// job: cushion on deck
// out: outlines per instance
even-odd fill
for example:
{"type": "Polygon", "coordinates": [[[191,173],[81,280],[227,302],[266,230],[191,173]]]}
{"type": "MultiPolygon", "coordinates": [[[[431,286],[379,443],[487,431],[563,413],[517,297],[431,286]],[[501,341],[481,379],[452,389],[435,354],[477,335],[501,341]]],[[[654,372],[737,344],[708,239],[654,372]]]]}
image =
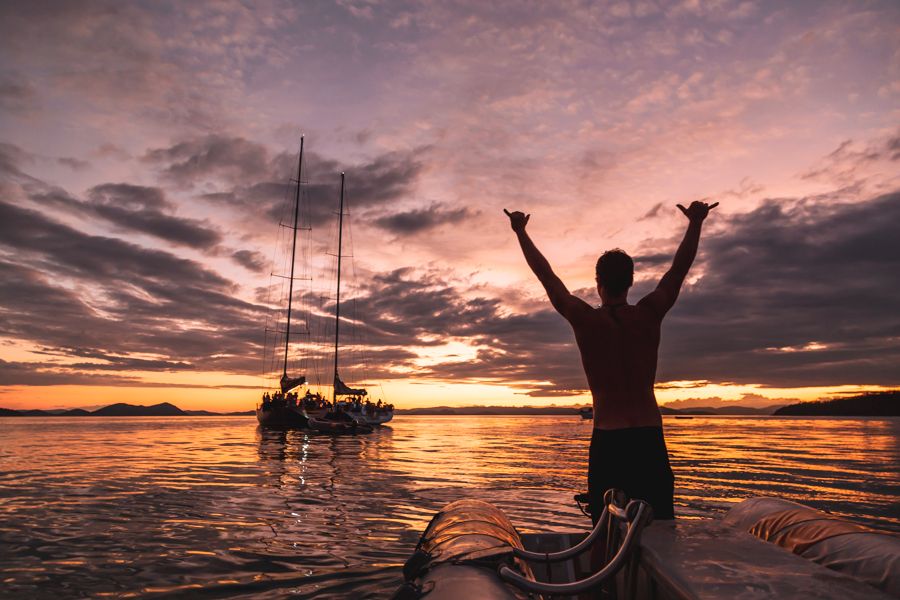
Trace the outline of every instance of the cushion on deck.
{"type": "Polygon", "coordinates": [[[404,567],[404,575],[408,582],[402,596],[399,592],[394,598],[433,598],[437,600],[463,598],[508,599],[528,598],[526,594],[503,582],[498,576],[499,566],[506,565],[533,580],[533,574],[527,564],[513,555],[514,548],[523,549],[521,537],[513,525],[500,509],[484,501],[465,499],[448,504],[436,514],[423,533],[415,551],[404,567]],[[474,597],[473,590],[480,590],[474,597]]]}
{"type": "Polygon", "coordinates": [[[900,537],[892,534],[840,519],[834,516],[800,504],[776,498],[750,498],[733,507],[723,521],[803,557],[866,582],[893,595],[900,596],[900,537]]]}

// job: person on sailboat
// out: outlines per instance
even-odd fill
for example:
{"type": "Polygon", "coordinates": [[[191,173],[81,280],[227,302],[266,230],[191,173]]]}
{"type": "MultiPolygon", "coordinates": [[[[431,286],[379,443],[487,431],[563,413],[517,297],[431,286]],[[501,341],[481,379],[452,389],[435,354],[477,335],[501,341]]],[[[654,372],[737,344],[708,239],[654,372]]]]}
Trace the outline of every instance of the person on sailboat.
{"type": "Polygon", "coordinates": [[[661,320],[676,301],[684,280],[696,256],[703,222],[718,202],[711,204],[696,200],[687,208],[677,205],[690,223],[669,269],[652,292],[633,305],[627,302],[627,293],[633,282],[633,259],[620,249],[605,252],[596,263],[596,281],[602,304],[595,308],[570,293],[525,231],[530,215],[505,210],[528,264],[542,284],[553,306],[572,326],[593,399],[594,423],[589,456],[588,490],[592,517],[596,521],[601,513],[605,491],[612,488],[623,490],[630,499],[643,499],[652,506],[655,519],[674,519],[674,481],[663,433],[661,417],[654,393],[661,320]]]}

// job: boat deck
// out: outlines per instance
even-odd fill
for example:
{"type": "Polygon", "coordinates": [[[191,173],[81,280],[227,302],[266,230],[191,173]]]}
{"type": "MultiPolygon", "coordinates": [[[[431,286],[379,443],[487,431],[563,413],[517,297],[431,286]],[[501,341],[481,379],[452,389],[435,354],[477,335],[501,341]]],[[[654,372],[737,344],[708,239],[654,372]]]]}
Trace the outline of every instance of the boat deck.
{"type": "MultiPolygon", "coordinates": [[[[637,598],[649,600],[757,600],[779,598],[870,600],[883,600],[890,597],[873,587],[795,555],[779,547],[715,520],[653,522],[643,533],[640,546],[641,566],[637,598]]],[[[540,552],[555,552],[572,546],[585,536],[585,532],[523,534],[523,543],[527,549],[540,552]]],[[[535,576],[540,580],[558,583],[586,577],[589,571],[587,552],[575,562],[555,563],[549,573],[543,565],[533,565],[535,576]]]]}

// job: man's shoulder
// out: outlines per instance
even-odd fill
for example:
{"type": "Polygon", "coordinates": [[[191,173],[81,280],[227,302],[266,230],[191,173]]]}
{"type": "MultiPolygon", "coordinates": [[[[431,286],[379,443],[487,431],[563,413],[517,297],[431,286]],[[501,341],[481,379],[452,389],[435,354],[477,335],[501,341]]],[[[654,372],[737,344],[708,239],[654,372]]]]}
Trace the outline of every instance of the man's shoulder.
{"type": "Polygon", "coordinates": [[[661,321],[662,319],[674,303],[669,294],[666,290],[658,287],[654,290],[642,298],[635,306],[644,314],[648,317],[661,321]]]}
{"type": "Polygon", "coordinates": [[[570,323],[575,328],[584,327],[590,325],[593,321],[598,309],[582,299],[570,294],[570,300],[563,315],[570,323]]]}

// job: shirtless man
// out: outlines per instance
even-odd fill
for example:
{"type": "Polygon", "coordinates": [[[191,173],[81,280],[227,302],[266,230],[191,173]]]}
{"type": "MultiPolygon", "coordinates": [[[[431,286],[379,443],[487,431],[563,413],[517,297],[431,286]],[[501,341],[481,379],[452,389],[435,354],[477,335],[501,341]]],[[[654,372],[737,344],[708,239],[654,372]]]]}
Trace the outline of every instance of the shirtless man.
{"type": "Polygon", "coordinates": [[[696,256],[703,221],[717,205],[696,201],[688,207],[677,206],[689,221],[685,235],[676,253],[671,267],[654,290],[633,306],[627,302],[627,293],[633,282],[633,260],[619,248],[604,253],[596,264],[596,282],[602,303],[597,309],[571,294],[525,231],[530,216],[518,211],[511,213],[505,209],[529,266],[541,282],[553,306],[572,326],[593,399],[594,425],[590,448],[588,482],[591,510],[596,522],[601,512],[604,491],[611,488],[623,490],[629,498],[643,499],[651,504],[655,519],[673,519],[673,478],[663,434],[661,418],[654,393],[661,320],[676,301],[684,280],[696,256]]]}

